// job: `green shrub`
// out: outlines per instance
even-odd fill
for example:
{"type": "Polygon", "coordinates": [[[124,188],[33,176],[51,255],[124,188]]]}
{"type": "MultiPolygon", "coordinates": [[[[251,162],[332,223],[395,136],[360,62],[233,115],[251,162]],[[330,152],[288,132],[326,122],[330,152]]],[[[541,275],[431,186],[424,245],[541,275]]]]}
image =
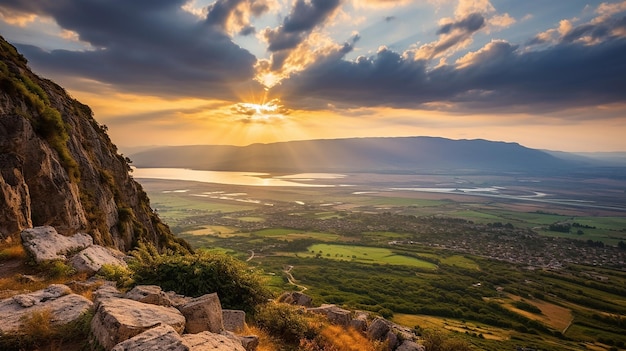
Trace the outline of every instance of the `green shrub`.
{"type": "Polygon", "coordinates": [[[537,307],[523,300],[519,300],[521,301],[516,301],[512,303],[513,306],[519,309],[527,311],[533,313],[538,314],[542,314],[542,310],[537,307]]]}
{"type": "Polygon", "coordinates": [[[318,332],[305,316],[303,310],[295,306],[281,303],[268,303],[258,307],[254,315],[255,322],[258,327],[263,329],[271,335],[291,344],[298,344],[302,338],[312,339],[318,332]]]}
{"type": "Polygon", "coordinates": [[[50,100],[45,92],[40,86],[36,84],[30,79],[26,76],[21,76],[21,79],[24,83],[28,90],[35,94],[46,104],[50,104],[50,100]]]}
{"type": "Polygon", "coordinates": [[[227,255],[202,252],[196,254],[178,255],[160,255],[145,245],[143,249],[136,250],[133,254],[137,259],[131,263],[131,268],[135,271],[134,279],[137,284],[152,284],[160,286],[163,290],[171,290],[183,295],[195,297],[216,292],[219,297],[223,307],[231,309],[241,309],[252,313],[257,305],[266,302],[271,295],[262,282],[260,277],[249,269],[246,264],[227,255]]]}
{"type": "Polygon", "coordinates": [[[118,287],[127,287],[132,285],[133,281],[132,277],[133,273],[130,269],[119,265],[114,265],[104,264],[98,272],[98,276],[103,278],[103,279],[116,282],[118,287]]]}

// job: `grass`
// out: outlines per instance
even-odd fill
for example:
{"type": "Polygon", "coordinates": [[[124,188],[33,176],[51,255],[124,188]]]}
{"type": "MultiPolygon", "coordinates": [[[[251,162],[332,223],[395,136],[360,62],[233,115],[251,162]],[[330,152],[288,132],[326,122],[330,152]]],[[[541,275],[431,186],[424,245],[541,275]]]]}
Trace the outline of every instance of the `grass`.
{"type": "Polygon", "coordinates": [[[335,260],[350,261],[373,264],[374,263],[380,264],[401,265],[435,270],[437,266],[435,264],[411,257],[395,254],[391,250],[384,248],[370,247],[350,245],[322,244],[314,244],[307,248],[308,252],[304,253],[299,253],[299,256],[308,257],[316,257],[317,254],[320,257],[335,260]]]}
{"type": "Polygon", "coordinates": [[[21,260],[26,259],[27,255],[22,245],[18,243],[0,248],[0,262],[4,261],[13,260],[21,260]]]}
{"type": "Polygon", "coordinates": [[[438,259],[440,263],[446,265],[454,267],[459,267],[464,269],[475,270],[480,270],[479,264],[475,261],[471,259],[461,255],[444,256],[442,255],[427,253],[418,253],[419,255],[424,257],[438,259]]]}
{"type": "Polygon", "coordinates": [[[340,240],[342,238],[336,234],[327,233],[307,232],[298,230],[279,228],[274,228],[272,229],[266,229],[259,231],[253,232],[251,235],[266,238],[270,238],[282,240],[291,241],[301,239],[313,239],[326,242],[331,242],[340,240]]]}
{"type": "Polygon", "coordinates": [[[467,331],[471,333],[482,334],[486,340],[495,340],[500,341],[509,339],[513,332],[511,330],[499,328],[473,322],[467,322],[460,320],[423,315],[399,314],[395,314],[391,321],[412,328],[418,326],[422,329],[444,329],[451,332],[459,332],[464,333],[467,331]]]}
{"type": "Polygon", "coordinates": [[[519,296],[513,295],[508,295],[509,301],[504,301],[503,306],[506,308],[524,316],[530,319],[537,320],[558,331],[562,331],[570,325],[574,318],[573,314],[571,309],[538,299],[524,299],[525,302],[535,306],[541,310],[541,314],[536,314],[516,308],[510,303],[513,301],[520,301],[523,299],[519,296]]]}

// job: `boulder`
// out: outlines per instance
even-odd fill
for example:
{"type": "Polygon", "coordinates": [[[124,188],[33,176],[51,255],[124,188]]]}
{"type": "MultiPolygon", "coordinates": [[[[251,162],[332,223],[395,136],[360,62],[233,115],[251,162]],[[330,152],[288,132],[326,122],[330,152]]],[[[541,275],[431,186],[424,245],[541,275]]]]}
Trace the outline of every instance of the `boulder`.
{"type": "Polygon", "coordinates": [[[219,299],[217,293],[212,293],[193,299],[184,305],[179,307],[179,309],[185,317],[187,321],[185,329],[187,333],[199,333],[205,331],[209,331],[215,333],[221,333],[225,330],[222,317],[222,311],[219,299]]]}
{"type": "Polygon", "coordinates": [[[91,308],[92,302],[82,296],[71,293],[71,291],[67,286],[56,284],[44,289],[31,293],[18,295],[0,301],[0,333],[9,333],[17,331],[25,318],[35,313],[40,313],[47,310],[50,314],[50,321],[53,326],[62,326],[70,323],[78,319],[91,308]]]}
{"type": "Polygon", "coordinates": [[[106,282],[106,283],[102,285],[94,291],[93,295],[93,299],[95,304],[95,308],[97,309],[100,302],[107,299],[112,298],[122,298],[123,294],[115,287],[114,283],[110,282],[106,282]]]}
{"type": "Polygon", "coordinates": [[[245,336],[240,336],[239,338],[242,345],[245,349],[247,351],[255,351],[259,345],[259,337],[255,335],[249,335],[245,336]]]}
{"type": "Polygon", "coordinates": [[[190,348],[185,345],[183,339],[175,329],[168,325],[160,325],[145,331],[131,338],[119,343],[112,348],[112,351],[129,351],[152,350],[185,351],[190,350],[190,348]]]}
{"type": "Polygon", "coordinates": [[[173,307],[179,308],[193,300],[193,298],[178,294],[173,291],[169,291],[165,293],[167,297],[171,302],[173,307]]]}
{"type": "Polygon", "coordinates": [[[368,314],[369,313],[360,311],[361,312],[357,312],[353,319],[350,322],[350,326],[355,329],[362,332],[366,330],[367,328],[367,324],[368,314]]]}
{"type": "Polygon", "coordinates": [[[388,333],[387,331],[386,339],[387,345],[390,351],[391,350],[395,350],[395,349],[398,345],[399,341],[398,337],[391,329],[388,333]]]}
{"type": "Polygon", "coordinates": [[[387,334],[391,329],[388,321],[382,318],[376,318],[369,326],[366,333],[369,338],[373,340],[383,341],[387,338],[387,334]]]}
{"type": "Polygon", "coordinates": [[[191,350],[195,350],[199,351],[204,350],[227,351],[246,351],[246,349],[238,342],[226,336],[205,331],[200,333],[183,335],[183,339],[184,345],[188,347],[191,350]]]}
{"type": "Polygon", "coordinates": [[[128,299],[110,297],[100,300],[91,324],[91,331],[94,337],[105,350],[110,350],[116,345],[158,325],[163,324],[171,326],[178,333],[182,333],[185,327],[185,318],[176,308],[146,304],[128,299]]]}
{"type": "Polygon", "coordinates": [[[245,312],[240,310],[228,310],[224,309],[222,312],[223,323],[226,330],[234,332],[240,332],[244,330],[246,325],[245,322],[245,312]]]}
{"type": "Polygon", "coordinates": [[[139,285],[130,290],[127,294],[126,292],[125,298],[137,301],[144,303],[157,305],[164,306],[168,307],[174,305],[168,294],[162,291],[161,287],[154,285],[139,285]]]}
{"type": "Polygon", "coordinates": [[[312,307],[312,298],[309,296],[300,292],[285,292],[279,297],[277,301],[279,302],[307,307],[312,307]]]}
{"type": "Polygon", "coordinates": [[[88,234],[79,233],[69,237],[58,234],[55,228],[50,226],[43,226],[24,230],[21,232],[22,244],[26,250],[34,259],[38,263],[50,260],[66,260],[65,254],[74,251],[78,251],[93,245],[93,240],[88,234]]]}
{"type": "Polygon", "coordinates": [[[316,313],[325,315],[330,322],[344,326],[350,325],[352,312],[338,307],[334,305],[322,305],[321,307],[313,308],[309,308],[308,311],[316,313]]]}
{"type": "Polygon", "coordinates": [[[395,351],[425,351],[425,347],[422,345],[416,343],[416,342],[409,340],[404,340],[396,349],[395,351]]]}
{"type": "Polygon", "coordinates": [[[123,259],[125,255],[119,251],[97,245],[93,245],[81,251],[70,259],[70,264],[79,272],[85,272],[89,274],[95,274],[101,269],[103,265],[115,265],[124,267],[128,267],[126,263],[123,259]]]}

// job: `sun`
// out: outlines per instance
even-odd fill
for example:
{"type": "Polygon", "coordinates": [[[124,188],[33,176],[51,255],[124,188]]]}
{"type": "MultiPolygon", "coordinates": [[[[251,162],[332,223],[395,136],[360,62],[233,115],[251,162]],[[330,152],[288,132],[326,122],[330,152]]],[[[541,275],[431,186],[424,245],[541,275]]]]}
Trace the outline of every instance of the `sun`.
{"type": "Polygon", "coordinates": [[[283,119],[290,111],[282,105],[279,99],[275,98],[267,102],[261,103],[254,103],[244,102],[233,105],[232,110],[236,115],[244,115],[249,121],[267,121],[279,119],[283,119]]]}

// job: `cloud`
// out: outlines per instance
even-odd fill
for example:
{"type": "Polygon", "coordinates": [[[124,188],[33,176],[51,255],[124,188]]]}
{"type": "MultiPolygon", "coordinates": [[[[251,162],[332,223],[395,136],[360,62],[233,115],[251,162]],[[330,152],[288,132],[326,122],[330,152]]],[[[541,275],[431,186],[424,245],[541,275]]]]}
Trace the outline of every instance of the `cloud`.
{"type": "Polygon", "coordinates": [[[271,87],[294,72],[303,69],[315,60],[318,55],[339,46],[318,30],[338,11],[340,0],[296,0],[289,14],[277,28],[267,28],[261,32],[261,37],[268,43],[268,50],[271,54],[270,59],[262,59],[256,64],[257,80],[267,87],[271,87]]]}
{"type": "Polygon", "coordinates": [[[181,8],[187,0],[108,0],[53,1],[35,0],[29,1],[5,0],[0,6],[3,11],[15,11],[53,19],[59,26],[93,47],[90,51],[65,50],[61,49],[46,51],[36,46],[15,44],[37,70],[52,77],[67,76],[79,76],[114,85],[123,90],[170,96],[194,96],[229,99],[236,99],[237,84],[252,84],[256,59],[253,55],[233,43],[226,30],[233,12],[241,8],[243,1],[232,1],[230,9],[225,5],[217,9],[219,3],[215,3],[207,13],[206,21],[181,8]]]}
{"type": "Polygon", "coordinates": [[[258,17],[269,11],[271,7],[277,5],[267,0],[218,0],[207,8],[206,22],[211,25],[216,26],[225,32],[232,36],[237,34],[248,35],[255,32],[255,30],[250,21],[251,17],[258,17]]]}
{"type": "Polygon", "coordinates": [[[574,41],[562,42],[539,51],[522,50],[517,46],[502,40],[492,41],[479,50],[465,55],[453,64],[446,64],[430,70],[425,60],[414,60],[410,56],[385,49],[370,57],[360,57],[352,61],[346,60],[339,54],[327,58],[284,81],[274,92],[282,97],[286,104],[307,108],[325,109],[328,104],[344,107],[366,106],[370,107],[385,106],[400,108],[441,108],[451,110],[496,110],[503,113],[513,112],[553,111],[565,108],[617,103],[626,103],[626,81],[620,78],[626,76],[626,68],[621,61],[626,55],[626,38],[607,37],[605,41],[592,44],[574,41]]]}
{"type": "Polygon", "coordinates": [[[267,50],[274,52],[283,50],[292,49],[299,45],[314,28],[327,20],[329,16],[333,14],[340,4],[340,0],[313,0],[309,1],[301,0],[296,0],[290,13],[279,27],[272,29],[267,29],[262,32],[269,45],[267,50]]]}
{"type": "Polygon", "coordinates": [[[415,58],[429,60],[439,57],[450,51],[455,51],[465,47],[471,43],[473,34],[485,26],[485,19],[480,13],[472,13],[456,20],[444,19],[444,21],[436,33],[441,37],[437,41],[422,45],[415,53],[415,58]]]}

